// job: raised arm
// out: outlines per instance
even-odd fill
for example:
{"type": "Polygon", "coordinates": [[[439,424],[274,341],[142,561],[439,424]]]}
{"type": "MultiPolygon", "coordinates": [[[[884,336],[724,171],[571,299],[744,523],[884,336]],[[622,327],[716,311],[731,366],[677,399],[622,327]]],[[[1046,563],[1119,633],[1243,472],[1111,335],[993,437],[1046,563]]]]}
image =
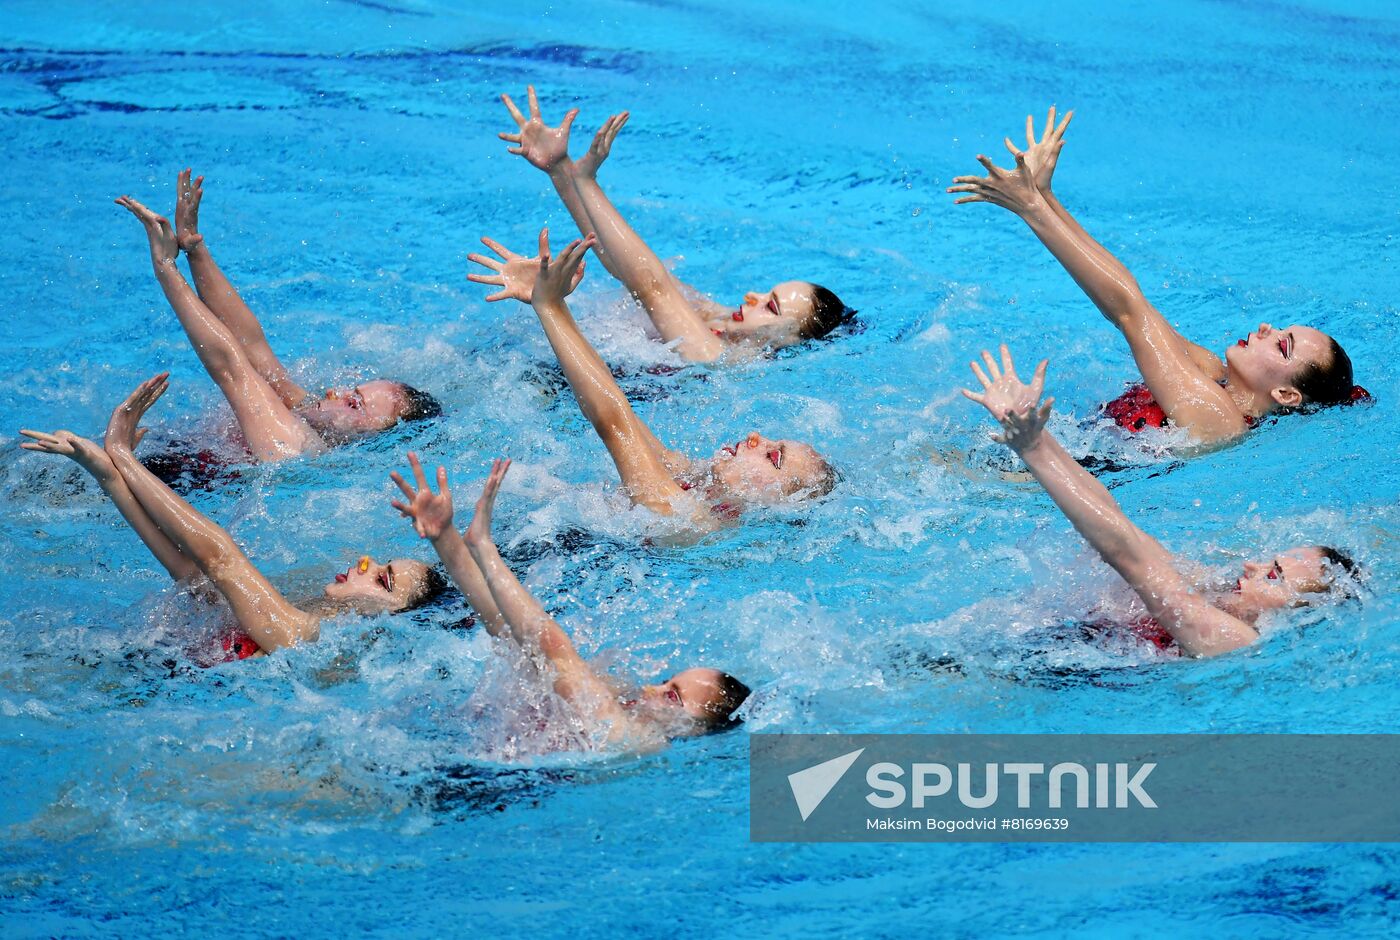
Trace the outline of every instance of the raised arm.
{"type": "MultiPolygon", "coordinates": [[[[104,491],[133,530],[175,581],[190,584],[202,577],[201,571],[155,524],[128,487],[105,450],[94,442],[65,430],[48,433],[21,429],[20,434],[33,439],[20,445],[24,449],[68,457],[88,472],[104,491]]],[[[139,430],[131,444],[132,449],[144,434],[144,430],[139,430]]]]}
{"type": "Polygon", "coordinates": [[[315,639],[319,633],[319,619],[293,606],[252,564],[226,531],[195,509],[135,459],[131,446],[140,418],[168,387],[168,373],[162,373],[141,384],[112,414],[105,440],[106,453],[149,518],[180,552],[203,572],[228,602],[239,625],[265,652],[315,639]]]}
{"type": "MultiPolygon", "coordinates": [[[[1027,148],[1022,152],[1008,137],[1003,141],[1014,158],[1022,154],[1036,186],[1050,208],[1087,250],[1095,254],[1106,268],[1114,270],[1120,279],[1136,284],[1126,266],[1088,233],[1059,201],[1052,188],[1052,180],[1064,142],[1064,135],[1073,117],[1073,111],[1067,112],[1056,126],[1056,108],[1051,106],[1039,141],[1035,136],[1033,116],[1028,115],[1026,121],[1027,148]]],[[[1178,334],[1186,345],[1193,361],[1212,379],[1223,378],[1223,365],[1217,355],[1178,334]]]]}
{"type": "Polygon", "coordinates": [[[175,261],[178,250],[177,240],[169,221],[127,196],[115,200],[138,218],[147,232],[154,271],[165,295],[207,371],[226,397],[256,459],[271,462],[301,453],[318,451],[325,446],[317,434],[300,418],[293,414],[268,382],[255,369],[230,329],[212,313],[185,281],[175,261]]]}
{"type": "Polygon", "coordinates": [[[990,202],[1008,209],[1022,218],[1104,314],[1123,333],[1145,381],[1156,400],[1173,422],[1185,428],[1198,440],[1207,442],[1235,437],[1247,429],[1244,413],[1217,381],[1221,377],[1219,360],[1182,337],[1146,298],[1127,269],[1090,237],[1077,235],[1062,209],[1058,213],[1036,184],[1030,153],[1013,149],[1017,169],[1008,171],[995,166],[985,155],[977,157],[990,174],[986,177],[957,176],[949,192],[964,193],[956,202],[990,202]]]}
{"type": "Polygon", "coordinates": [[[625,711],[616,700],[611,689],[580,656],[566,633],[519,581],[500,555],[491,533],[491,517],[495,499],[510,464],[509,460],[496,460],[476,507],[474,516],[464,538],[514,639],[527,653],[542,655],[556,670],[555,691],[595,722],[607,722],[611,739],[625,735],[629,724],[625,711]]]}
{"type": "Polygon", "coordinates": [[[585,252],[593,243],[591,238],[572,242],[556,260],[550,257],[547,228],[540,233],[539,259],[523,259],[509,252],[497,275],[475,275],[474,280],[503,287],[488,299],[513,298],[531,303],[581,408],[612,456],[625,491],[637,502],[661,514],[673,512],[671,501],[683,492],[671,472],[686,460],[663,446],[635,413],[606,364],[579,330],[565,301],[585,252]]]}
{"type": "Polygon", "coordinates": [[[627,111],[609,118],[597,133],[586,154],[569,168],[575,188],[586,209],[601,249],[598,254],[610,273],[620,281],[643,306],[655,327],[666,342],[680,340],[676,350],[689,361],[709,362],[719,358],[727,347],[715,334],[662,261],[630,226],[604,192],[597,180],[597,171],[609,154],[613,141],[630,116],[627,111]]]}
{"type": "Polygon", "coordinates": [[[438,493],[433,494],[416,453],[410,452],[407,457],[418,488],[411,487],[396,470],[389,475],[408,502],[392,501],[391,505],[414,523],[415,530],[421,538],[429,539],[450,577],[479,616],[484,627],[494,637],[510,637],[511,633],[494,599],[482,573],[453,524],[453,505],[445,468],[440,465],[437,470],[438,493]]]}
{"type": "Polygon", "coordinates": [[[1106,562],[1118,572],[1143,601],[1152,617],[1172,634],[1185,652],[1196,657],[1220,654],[1250,644],[1259,636],[1253,627],[1215,607],[1193,590],[1176,569],[1174,559],[1158,542],[1130,521],[1103,485],[1075,461],[1045,428],[1054,398],[1040,402],[1047,363],[1042,360],[1029,387],[1018,379],[1007,346],[1001,345],[1001,365],[986,351],[982,355],[986,371],[975,362],[971,365],[984,390],[980,394],[964,388],[963,395],[983,405],[1004,428],[998,439],[1017,452],[1062,512],[1106,562]]]}
{"type": "Polygon", "coordinates": [[[229,329],[241,345],[251,364],[272,387],[288,408],[296,408],[307,396],[307,390],[294,381],[271,347],[257,318],[217,265],[203,236],[198,229],[198,212],[202,197],[203,175],[191,180],[191,169],[179,173],[175,228],[179,248],[185,252],[199,297],[206,305],[229,329]]]}
{"type": "Polygon", "coordinates": [[[612,116],[598,132],[585,156],[575,163],[568,156],[569,134],[578,109],[569,110],[557,128],[544,125],[534,87],[527,89],[529,116],[523,115],[508,94],[501,97],[518,128],[518,133],[500,133],[499,138],[516,145],[508,149],[545,172],[584,237],[595,233],[600,237],[594,251],[606,268],[636,297],[665,341],[682,340],[677,350],[687,360],[708,362],[717,359],[727,347],[712,332],[675,277],[627,223],[599,187],[596,178],[597,169],[609,154],[612,142],[629,117],[627,112],[612,116]]]}

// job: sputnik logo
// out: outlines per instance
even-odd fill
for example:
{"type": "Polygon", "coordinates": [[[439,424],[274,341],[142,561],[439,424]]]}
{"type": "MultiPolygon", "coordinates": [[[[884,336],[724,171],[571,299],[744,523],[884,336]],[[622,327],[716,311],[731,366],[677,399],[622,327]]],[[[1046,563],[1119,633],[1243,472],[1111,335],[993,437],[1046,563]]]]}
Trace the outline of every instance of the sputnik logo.
{"type": "Polygon", "coordinates": [[[802,819],[804,823],[817,808],[863,752],[862,748],[857,750],[791,774],[787,778],[802,819]]]}

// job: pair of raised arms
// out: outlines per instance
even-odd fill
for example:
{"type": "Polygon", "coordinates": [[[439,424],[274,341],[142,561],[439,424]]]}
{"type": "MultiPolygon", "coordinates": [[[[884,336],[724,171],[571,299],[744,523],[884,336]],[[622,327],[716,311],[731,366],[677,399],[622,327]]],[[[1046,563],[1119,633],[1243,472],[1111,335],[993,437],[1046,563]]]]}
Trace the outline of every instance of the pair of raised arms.
{"type": "Polygon", "coordinates": [[[983,154],[976,157],[988,172],[987,177],[956,176],[948,192],[958,194],[957,203],[988,202],[1010,210],[1023,220],[1105,316],[1124,335],[1148,388],[1169,419],[1199,443],[1212,443],[1236,438],[1251,427],[1250,406],[1268,407],[1268,403],[1238,401],[1221,383],[1226,377],[1225,365],[1217,355],[1183,337],[1148,300],[1126,266],[1086,232],[1056,197],[1051,184],[1073,111],[1066,113],[1056,125],[1056,110],[1052,107],[1038,139],[1031,115],[1026,120],[1026,145],[1023,150],[1006,137],[1004,143],[1016,163],[1013,170],[1001,169],[983,154]]]}

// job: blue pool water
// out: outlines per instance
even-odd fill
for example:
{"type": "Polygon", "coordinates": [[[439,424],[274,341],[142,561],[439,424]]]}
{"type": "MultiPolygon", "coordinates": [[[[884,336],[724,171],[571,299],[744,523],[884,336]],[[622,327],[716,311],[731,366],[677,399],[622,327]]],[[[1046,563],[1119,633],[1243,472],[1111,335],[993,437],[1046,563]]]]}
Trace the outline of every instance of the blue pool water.
{"type": "Polygon", "coordinates": [[[730,669],[757,687],[749,732],[1390,732],[1400,712],[1396,344],[1400,14],[1381,2],[893,3],[853,12],[826,3],[286,3],[250,14],[246,4],[12,3],[0,11],[5,370],[0,379],[0,930],[5,936],[186,934],[435,936],[504,929],[583,936],[628,933],[892,934],[912,922],[935,934],[1388,933],[1400,911],[1397,851],[1380,845],[789,846],[748,844],[746,733],[689,741],[652,758],[607,761],[553,753],[511,735],[516,679],[476,631],[443,629],[465,612],[328,623],[319,644],[204,672],[180,664],[177,650],[210,624],[175,594],[94,486],[70,465],[15,449],[19,426],[100,434],[110,408],[140,379],[168,367],[175,383],[150,420],[165,437],[216,435],[229,417],[152,282],[140,227],[110,200],[125,192],[168,212],[179,167],[207,174],[202,228],[282,353],[313,386],[384,374],[438,393],[450,416],[435,425],[242,475],[193,498],[290,592],[311,591],[358,554],[426,554],[390,509],[387,475],[410,446],[452,468],[463,514],[493,455],[514,457],[497,528],[523,575],[583,646],[641,679],[702,661],[730,669]],[[575,304],[584,329],[628,379],[660,437],[701,454],[754,428],[813,440],[840,465],[844,483],[821,505],[769,516],[684,551],[640,547],[650,523],[616,494],[607,455],[548,374],[552,358],[530,310],[484,303],[464,260],[482,234],[528,249],[540,224],[570,227],[546,181],[494,138],[510,125],[495,96],[537,84],[549,118],[580,106],[578,147],[612,110],[633,111],[604,176],[614,199],[683,276],[723,301],[789,277],[818,279],[862,311],[858,335],[735,369],[648,375],[671,355],[641,337],[642,317],[596,263],[575,304]],[[1002,209],[953,205],[942,189],[1051,102],[1076,109],[1055,189],[1187,335],[1220,350],[1261,321],[1314,323],[1342,339],[1378,405],[1277,422],[1237,446],[1183,464],[1093,426],[1093,409],[1135,372],[1122,344],[1027,230],[1002,209]],[[1004,339],[1026,359],[1046,351],[1067,445],[1119,459],[1113,492],[1153,535],[1221,571],[1306,540],[1343,545],[1372,571],[1365,603],[1284,617],[1257,648],[1210,662],[1160,662],[1137,647],[1088,646],[1049,628],[1127,594],[1034,487],[992,478],[986,420],[956,394],[975,350],[1004,339]]]}

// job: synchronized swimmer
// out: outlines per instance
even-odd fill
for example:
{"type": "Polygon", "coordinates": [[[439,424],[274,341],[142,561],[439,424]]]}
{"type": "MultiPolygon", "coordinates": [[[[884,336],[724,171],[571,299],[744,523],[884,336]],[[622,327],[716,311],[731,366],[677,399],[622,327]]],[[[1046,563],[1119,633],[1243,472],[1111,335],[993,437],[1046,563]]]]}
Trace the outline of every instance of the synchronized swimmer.
{"type": "Polygon", "coordinates": [[[664,445],[636,414],[604,361],[580,331],[564,299],[577,283],[584,253],[596,244],[594,235],[573,242],[556,258],[551,258],[547,228],[539,234],[539,256],[526,259],[487,239],[503,260],[476,258],[496,274],[473,276],[476,281],[502,287],[487,300],[516,299],[533,307],[581,408],[611,455],[625,491],[634,502],[666,516],[684,506],[689,490],[702,494],[702,504],[689,506],[691,524],[700,531],[714,529],[736,518],[745,507],[826,495],[836,485],[836,470],[809,444],[791,440],[774,440],[752,431],[732,445],[723,445],[710,460],[694,460],[664,445]]]}
{"type": "Polygon", "coordinates": [[[1007,346],[1001,345],[999,362],[987,351],[982,352],[983,365],[971,363],[983,391],[963,390],[964,396],[984,406],[1004,429],[996,439],[1016,452],[1069,521],[1144,602],[1149,617],[1130,626],[1136,634],[1152,641],[1164,632],[1187,656],[1214,656],[1246,646],[1259,638],[1256,621],[1267,612],[1308,604],[1332,594],[1346,596],[1354,588],[1355,566],[1347,556],[1328,546],[1303,546],[1286,551],[1267,561],[1247,563],[1230,591],[1213,590],[1197,581],[1160,543],[1132,523],[1102,483],[1072,458],[1046,428],[1054,398],[1042,400],[1048,359],[1040,362],[1029,386],[1018,378],[1007,346]]]}
{"type": "Polygon", "coordinates": [[[735,361],[762,350],[781,348],[826,336],[854,314],[831,290],[805,280],[780,281],[765,291],[746,291],[740,304],[728,306],[711,301],[694,288],[680,281],[631,227],[603,191],[597,179],[598,170],[610,153],[612,144],[631,115],[625,111],[610,117],[601,127],[585,155],[575,162],[568,154],[570,130],[579,110],[571,109],[556,128],[545,125],[533,86],[527,88],[529,117],[524,116],[508,95],[501,96],[519,132],[498,135],[515,146],[508,149],[546,173],[583,237],[596,233],[595,254],[643,307],[665,343],[677,342],[677,353],[691,362],[735,361]]]}
{"type": "MultiPolygon", "coordinates": [[[[293,604],[256,568],[225,530],[194,508],[135,458],[142,417],[170,386],[164,372],[144,382],[113,412],[102,445],[69,432],[23,430],[25,449],[69,457],[89,472],[170,577],[204,599],[225,601],[232,620],[210,662],[241,659],[316,640],[326,616],[396,613],[427,605],[455,583],[489,634],[516,649],[533,678],[559,696],[590,747],[635,752],[655,750],[673,739],[732,728],[741,722],[750,688],[719,668],[690,668],[639,691],[617,687],[606,672],[583,659],[567,634],[508,568],[491,535],[494,504],[511,461],[496,459],[465,533],[456,530],[446,468],[438,466],[435,493],[416,454],[407,454],[413,480],[390,474],[402,497],[391,503],[433,547],[443,567],[407,558],[379,563],[367,554],[326,584],[321,596],[293,604]]],[[[486,301],[515,300],[532,307],[580,407],[615,464],[622,489],[634,503],[705,533],[731,523],[750,509],[828,495],[839,481],[834,467],[810,444],[749,432],[708,459],[691,458],[663,444],[635,412],[605,362],[580,331],[566,300],[580,282],[589,249],[642,305],[662,339],[690,362],[731,361],[828,335],[852,313],[832,292],[809,281],[784,281],[726,308],[676,279],[609,201],[596,177],[629,113],[610,116],[578,161],[567,152],[575,108],[555,128],[544,124],[533,86],[526,115],[502,95],[519,132],[499,135],[532,165],[546,172],[582,235],[555,256],[543,229],[535,258],[522,256],[488,237],[481,240],[497,257],[469,256],[487,271],[468,278],[498,288],[486,301]]],[[[1081,228],[1052,194],[1051,182],[1071,113],[1057,123],[1053,107],[1039,140],[1029,117],[1025,150],[1006,140],[1016,168],[1006,171],[980,155],[987,177],[957,177],[949,190],[962,202],[990,201],[1019,215],[1127,340],[1146,384],[1105,407],[1128,430],[1176,424],[1200,445],[1231,441],[1270,415],[1360,400],[1367,394],[1353,383],[1351,362],[1335,339],[1309,326],[1260,327],[1219,357],[1181,337],[1143,294],[1125,267],[1081,228]]],[[[1216,656],[1256,642],[1259,619],[1270,612],[1356,594],[1361,570],[1338,548],[1308,544],[1247,565],[1232,586],[1213,584],[1131,522],[1109,493],[1046,429],[1054,398],[1042,399],[1048,361],[1041,361],[1028,385],[1019,378],[1007,346],[971,365],[982,389],[962,394],[985,407],[1002,428],[997,440],[1013,450],[1075,528],[1141,599],[1147,615],[1121,627],[1188,657],[1216,656]]],[[[404,383],[378,380],[316,396],[297,384],[272,350],[257,319],[216,264],[197,224],[204,177],[179,176],[175,225],[125,195],[116,201],[142,221],[158,282],[206,370],[228,400],[253,460],[280,461],[442,413],[434,399],[404,383]],[[175,262],[181,250],[190,262],[193,290],[175,262]]]]}
{"type": "Polygon", "coordinates": [[[1365,390],[1353,384],[1353,364],[1337,340],[1314,328],[1299,324],[1279,329],[1265,323],[1227,349],[1222,358],[1183,337],[1147,299],[1126,267],[1083,229],[1056,198],[1050,186],[1072,111],[1056,125],[1052,106],[1040,139],[1035,138],[1033,117],[1027,116],[1025,151],[1004,140],[1017,165],[1011,172],[998,167],[986,156],[978,155],[988,177],[958,176],[947,192],[961,194],[956,203],[987,202],[1006,208],[1020,217],[1070,274],[1107,319],[1124,335],[1145,383],[1106,405],[1108,415],[1131,432],[1171,423],[1186,430],[1191,439],[1205,445],[1235,440],[1270,415],[1352,402],[1367,397],[1365,390]]]}
{"type": "Polygon", "coordinates": [[[227,604],[234,623],[222,636],[223,659],[243,659],[317,639],[321,619],[347,612],[368,615],[403,612],[419,607],[439,596],[446,585],[440,572],[419,560],[396,559],[380,564],[367,555],[325,585],[322,596],[293,604],[256,568],[226,531],[188,503],[135,458],[133,451],[143,435],[137,428],[141,417],[169,389],[168,373],[161,373],[142,383],[113,411],[102,446],[65,430],[48,433],[22,429],[21,434],[33,440],[20,445],[26,449],[69,457],[90,473],[150,551],[178,584],[210,596],[203,588],[210,586],[227,604]]]}
{"type": "Polygon", "coordinates": [[[251,455],[258,462],[270,462],[320,450],[383,431],[400,422],[439,417],[443,410],[433,397],[405,383],[387,380],[366,381],[350,388],[333,388],[316,397],[296,382],[270,346],[259,321],[217,265],[197,225],[204,177],[192,179],[188,168],[179,174],[176,226],[127,195],[115,200],[134,214],[146,230],[155,277],[209,375],[219,387],[231,407],[251,455]],[[193,291],[175,263],[178,253],[184,251],[196,284],[193,291]]]}

